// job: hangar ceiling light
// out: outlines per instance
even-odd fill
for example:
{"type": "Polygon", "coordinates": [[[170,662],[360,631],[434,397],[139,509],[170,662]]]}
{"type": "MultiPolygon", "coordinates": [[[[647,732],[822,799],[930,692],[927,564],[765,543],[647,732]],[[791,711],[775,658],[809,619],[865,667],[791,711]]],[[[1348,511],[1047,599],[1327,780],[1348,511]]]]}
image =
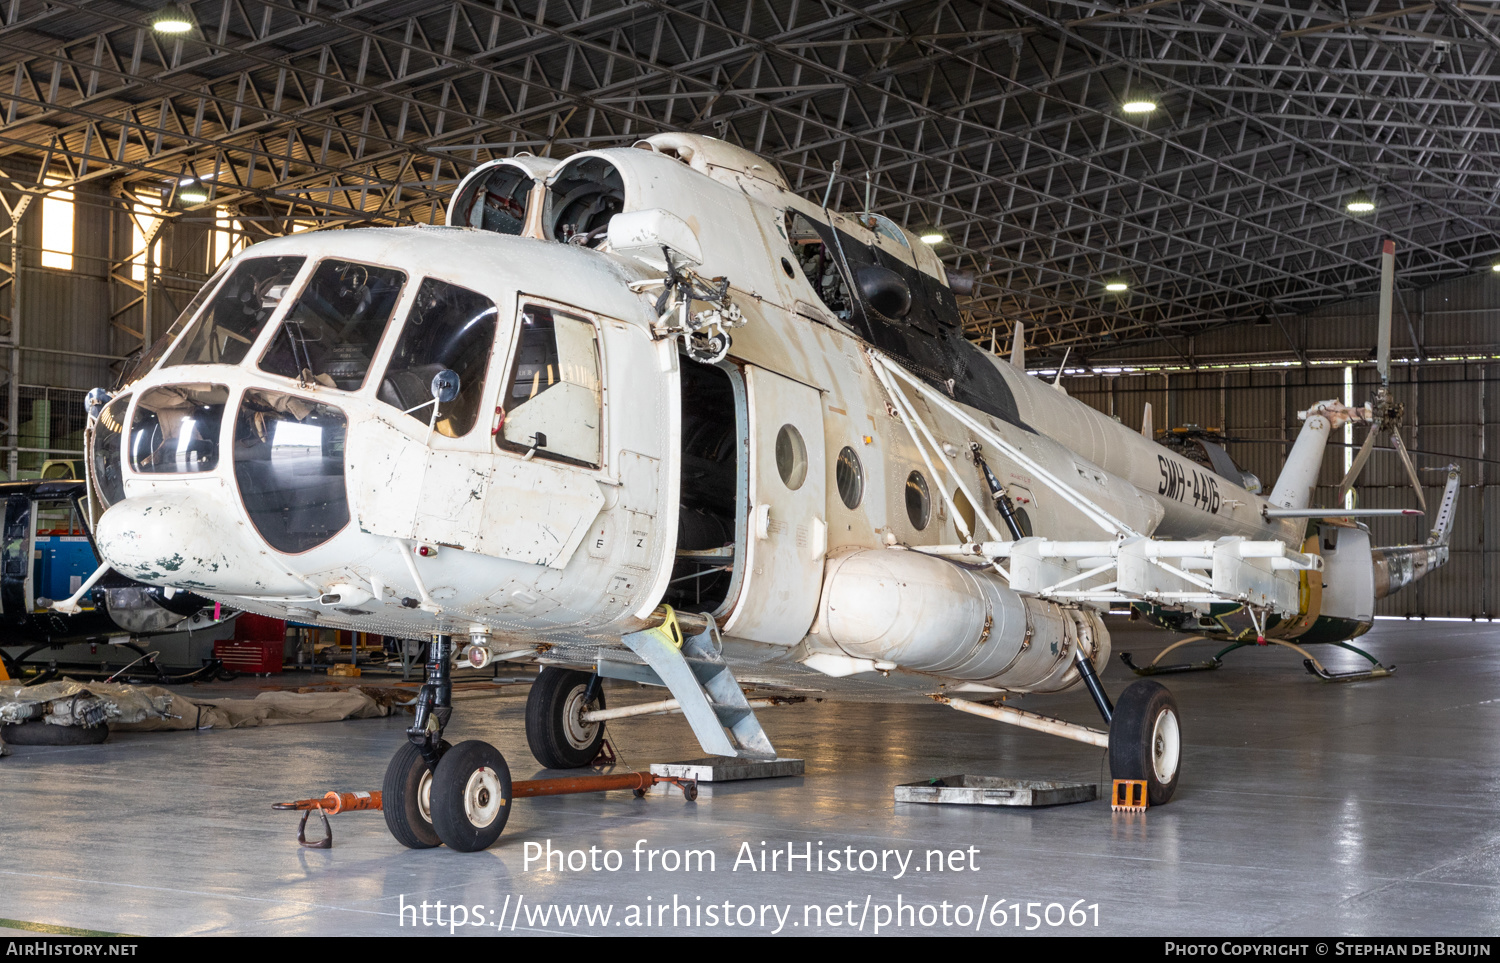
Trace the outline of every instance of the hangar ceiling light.
{"type": "Polygon", "coordinates": [[[1353,213],[1360,214],[1371,212],[1375,209],[1375,203],[1368,193],[1361,189],[1356,192],[1347,203],[1347,210],[1353,213]]]}
{"type": "Polygon", "coordinates": [[[1134,97],[1127,100],[1122,104],[1121,109],[1125,112],[1131,114],[1145,114],[1153,112],[1159,106],[1153,101],[1140,97],[1134,97]]]}
{"type": "Polygon", "coordinates": [[[170,34],[179,34],[189,32],[192,28],[192,21],[185,11],[175,3],[168,3],[155,14],[151,21],[152,29],[159,33],[170,34]]]}

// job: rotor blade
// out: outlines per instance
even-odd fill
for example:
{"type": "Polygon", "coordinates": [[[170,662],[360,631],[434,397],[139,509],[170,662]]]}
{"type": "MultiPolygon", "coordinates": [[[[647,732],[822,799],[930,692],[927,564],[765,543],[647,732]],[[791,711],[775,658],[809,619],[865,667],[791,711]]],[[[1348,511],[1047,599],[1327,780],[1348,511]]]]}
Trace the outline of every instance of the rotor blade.
{"type": "Polygon", "coordinates": [[[1393,444],[1405,468],[1422,510],[1426,509],[1425,498],[1417,473],[1409,454],[1399,434],[1398,429],[1393,428],[1390,433],[1393,444]]]}
{"type": "Polygon", "coordinates": [[[1361,472],[1373,449],[1373,444],[1377,434],[1376,428],[1372,425],[1365,436],[1365,440],[1353,459],[1350,467],[1339,486],[1335,500],[1335,504],[1342,504],[1348,492],[1361,472]]]}
{"type": "Polygon", "coordinates": [[[1394,276],[1394,242],[1388,239],[1382,243],[1382,258],[1377,355],[1377,366],[1382,386],[1389,385],[1389,372],[1394,276]]]}

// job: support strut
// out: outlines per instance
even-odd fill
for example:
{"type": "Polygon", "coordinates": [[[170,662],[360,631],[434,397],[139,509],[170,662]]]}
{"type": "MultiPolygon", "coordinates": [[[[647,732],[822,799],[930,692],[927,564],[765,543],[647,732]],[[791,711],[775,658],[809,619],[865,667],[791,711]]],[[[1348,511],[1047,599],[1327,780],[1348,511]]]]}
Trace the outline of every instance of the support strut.
{"type": "Polygon", "coordinates": [[[995,506],[1013,539],[1020,540],[1024,535],[1015,514],[1014,506],[1004,487],[989,467],[981,454],[981,446],[977,443],[971,443],[970,447],[976,464],[980,467],[995,506]]]}
{"type": "Polygon", "coordinates": [[[435,768],[439,759],[443,732],[452,714],[452,684],[450,672],[451,636],[438,634],[429,643],[426,667],[426,681],[421,688],[416,701],[414,723],[407,731],[408,739],[422,754],[430,766],[435,768]]]}
{"type": "Polygon", "coordinates": [[[1089,692],[1101,714],[1106,725],[1111,724],[1114,708],[1104,689],[1095,669],[1091,662],[1080,646],[1076,651],[1076,660],[1078,664],[1079,672],[1089,692]]]}

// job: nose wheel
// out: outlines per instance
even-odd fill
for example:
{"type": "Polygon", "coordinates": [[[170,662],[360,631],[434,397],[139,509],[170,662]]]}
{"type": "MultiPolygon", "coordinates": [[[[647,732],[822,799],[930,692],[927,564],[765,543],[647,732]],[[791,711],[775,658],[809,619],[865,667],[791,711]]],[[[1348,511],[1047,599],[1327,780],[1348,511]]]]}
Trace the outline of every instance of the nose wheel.
{"type": "Polygon", "coordinates": [[[440,840],[451,849],[462,852],[473,852],[486,849],[498,839],[508,818],[512,796],[510,772],[502,754],[490,744],[475,740],[461,743],[444,754],[432,774],[431,808],[432,826],[440,840]]]}
{"type": "MultiPolygon", "coordinates": [[[[431,808],[432,768],[419,748],[409,742],[399,749],[389,763],[382,786],[383,814],[390,834],[405,847],[415,849],[434,848],[443,843],[432,824],[431,808]]],[[[445,754],[451,748],[446,741],[438,741],[439,754],[445,754]]]]}
{"type": "Polygon", "coordinates": [[[1154,680],[1144,679],[1136,682],[1125,689],[1115,707],[1109,731],[1109,756],[1112,779],[1145,780],[1149,805],[1160,806],[1170,800],[1177,786],[1182,748],[1179,713],[1175,698],[1167,688],[1154,680]]]}
{"type": "Polygon", "coordinates": [[[530,689],[526,711],[526,735],[532,754],[543,767],[557,769],[573,769],[588,766],[599,753],[605,734],[605,722],[584,722],[583,713],[605,708],[605,700],[599,678],[589,673],[548,666],[543,668],[530,689]]]}

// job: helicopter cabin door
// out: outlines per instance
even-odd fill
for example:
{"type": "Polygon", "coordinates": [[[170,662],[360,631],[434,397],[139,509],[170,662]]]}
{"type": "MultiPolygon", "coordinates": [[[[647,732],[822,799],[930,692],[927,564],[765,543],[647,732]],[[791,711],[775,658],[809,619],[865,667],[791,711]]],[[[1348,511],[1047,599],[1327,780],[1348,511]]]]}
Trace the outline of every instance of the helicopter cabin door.
{"type": "Polygon", "coordinates": [[[750,365],[744,367],[749,436],[748,521],[740,594],[722,630],[727,634],[754,641],[792,645],[804,637],[813,622],[822,585],[823,561],[827,546],[825,515],[825,460],[821,397],[816,389],[750,365]]]}

